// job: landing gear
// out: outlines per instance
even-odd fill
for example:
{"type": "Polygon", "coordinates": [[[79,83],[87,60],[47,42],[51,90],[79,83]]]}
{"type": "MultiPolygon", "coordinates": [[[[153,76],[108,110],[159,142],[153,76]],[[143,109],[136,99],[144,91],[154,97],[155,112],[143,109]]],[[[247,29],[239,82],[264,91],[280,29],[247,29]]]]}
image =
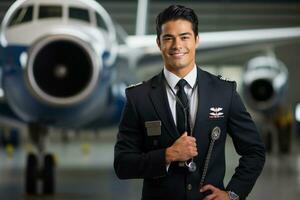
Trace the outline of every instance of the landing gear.
{"type": "Polygon", "coordinates": [[[54,180],[55,172],[55,164],[53,155],[49,154],[48,154],[44,157],[44,161],[43,178],[43,193],[46,194],[53,194],[55,190],[54,185],[55,187],[55,178],[54,180]]]}
{"type": "Polygon", "coordinates": [[[289,154],[291,152],[291,148],[292,144],[291,143],[292,139],[292,135],[291,130],[290,131],[288,127],[287,129],[279,129],[278,138],[279,152],[283,154],[289,154]]]}
{"type": "Polygon", "coordinates": [[[55,191],[55,162],[53,154],[47,154],[45,155],[44,151],[45,147],[44,143],[47,132],[47,128],[38,124],[29,124],[29,129],[30,137],[33,143],[37,148],[37,154],[30,153],[27,158],[26,164],[25,175],[25,190],[26,194],[35,195],[40,193],[45,194],[53,194],[55,191]],[[40,184],[42,184],[42,191],[40,191],[40,184]]]}
{"type": "Polygon", "coordinates": [[[27,194],[36,194],[37,192],[37,187],[38,169],[38,163],[37,156],[31,153],[30,153],[27,158],[26,168],[25,183],[25,189],[27,194]]]}
{"type": "Polygon", "coordinates": [[[293,119],[291,110],[283,107],[280,111],[278,116],[275,121],[275,125],[278,131],[278,138],[279,152],[283,154],[287,154],[291,152],[292,140],[292,129],[293,119]]]}
{"type": "Polygon", "coordinates": [[[265,144],[266,151],[267,153],[271,153],[273,148],[272,133],[273,135],[273,133],[269,131],[268,130],[265,134],[264,140],[265,144]]]}
{"type": "Polygon", "coordinates": [[[284,129],[280,127],[276,127],[276,129],[270,130],[265,130],[264,134],[263,135],[263,140],[265,144],[266,152],[271,154],[274,149],[276,145],[276,148],[278,145],[278,153],[283,154],[288,154],[290,153],[292,144],[291,145],[292,137],[291,129],[287,128],[284,129]]]}

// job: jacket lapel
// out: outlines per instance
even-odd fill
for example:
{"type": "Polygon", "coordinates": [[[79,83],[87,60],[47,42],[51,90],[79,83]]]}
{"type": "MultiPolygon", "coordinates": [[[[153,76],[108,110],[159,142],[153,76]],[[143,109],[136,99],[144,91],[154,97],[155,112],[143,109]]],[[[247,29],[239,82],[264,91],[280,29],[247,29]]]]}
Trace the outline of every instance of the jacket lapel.
{"type": "Polygon", "coordinates": [[[212,89],[210,80],[205,71],[204,71],[199,68],[197,70],[198,76],[197,74],[198,88],[198,105],[195,122],[194,126],[193,135],[197,137],[200,141],[205,141],[205,137],[208,135],[203,132],[205,130],[202,126],[207,126],[206,121],[207,118],[208,120],[209,110],[209,105],[211,101],[211,97],[212,89]]]}
{"type": "Polygon", "coordinates": [[[167,131],[171,138],[176,139],[178,138],[179,134],[175,125],[169,105],[167,97],[165,84],[164,81],[163,72],[160,73],[160,74],[151,80],[151,85],[150,98],[156,111],[160,118],[164,126],[166,127],[167,131]]]}

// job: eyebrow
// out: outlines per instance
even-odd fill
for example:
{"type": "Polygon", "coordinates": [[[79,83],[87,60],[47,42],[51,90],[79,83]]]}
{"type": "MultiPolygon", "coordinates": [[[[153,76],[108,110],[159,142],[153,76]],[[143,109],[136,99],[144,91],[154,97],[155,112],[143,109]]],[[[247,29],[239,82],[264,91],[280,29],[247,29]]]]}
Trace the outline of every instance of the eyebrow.
{"type": "MultiPolygon", "coordinates": [[[[178,35],[181,36],[186,36],[187,35],[191,36],[193,35],[189,32],[185,32],[178,35]]],[[[170,37],[174,37],[174,35],[170,34],[166,34],[162,36],[164,37],[162,38],[170,37]]]]}
{"type": "Polygon", "coordinates": [[[193,35],[189,32],[184,32],[186,33],[181,33],[180,36],[183,36],[188,35],[192,36],[193,35]]]}

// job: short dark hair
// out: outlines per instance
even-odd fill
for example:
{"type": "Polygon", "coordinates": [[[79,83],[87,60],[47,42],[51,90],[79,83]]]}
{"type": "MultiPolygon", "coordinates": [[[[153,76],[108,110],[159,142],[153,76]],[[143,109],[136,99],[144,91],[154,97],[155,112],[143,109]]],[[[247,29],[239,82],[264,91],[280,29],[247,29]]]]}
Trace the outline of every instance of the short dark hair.
{"type": "Polygon", "coordinates": [[[193,31],[195,36],[195,39],[198,35],[198,20],[197,16],[191,8],[188,8],[181,5],[171,5],[160,13],[158,15],[156,19],[156,26],[157,38],[159,39],[160,36],[162,31],[162,25],[167,22],[172,20],[176,20],[181,19],[191,22],[193,31]]]}

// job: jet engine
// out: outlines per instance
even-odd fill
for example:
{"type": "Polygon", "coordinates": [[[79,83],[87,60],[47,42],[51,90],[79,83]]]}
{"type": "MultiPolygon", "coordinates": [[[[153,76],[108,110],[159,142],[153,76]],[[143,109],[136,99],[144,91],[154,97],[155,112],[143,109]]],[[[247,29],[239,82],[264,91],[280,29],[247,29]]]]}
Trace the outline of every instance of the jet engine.
{"type": "Polygon", "coordinates": [[[288,76],[288,72],[286,67],[281,61],[276,58],[268,56],[260,56],[252,59],[247,63],[243,77],[243,93],[244,99],[249,107],[254,110],[265,114],[274,111],[276,107],[283,103],[287,90],[288,76]]]}
{"type": "Polygon", "coordinates": [[[97,83],[99,71],[102,66],[102,64],[93,50],[89,45],[78,38],[71,36],[54,35],[54,36],[45,38],[36,42],[36,44],[32,45],[29,55],[29,59],[27,67],[27,81],[33,94],[45,102],[53,104],[69,105],[70,104],[79,102],[91,93],[97,83]]]}

